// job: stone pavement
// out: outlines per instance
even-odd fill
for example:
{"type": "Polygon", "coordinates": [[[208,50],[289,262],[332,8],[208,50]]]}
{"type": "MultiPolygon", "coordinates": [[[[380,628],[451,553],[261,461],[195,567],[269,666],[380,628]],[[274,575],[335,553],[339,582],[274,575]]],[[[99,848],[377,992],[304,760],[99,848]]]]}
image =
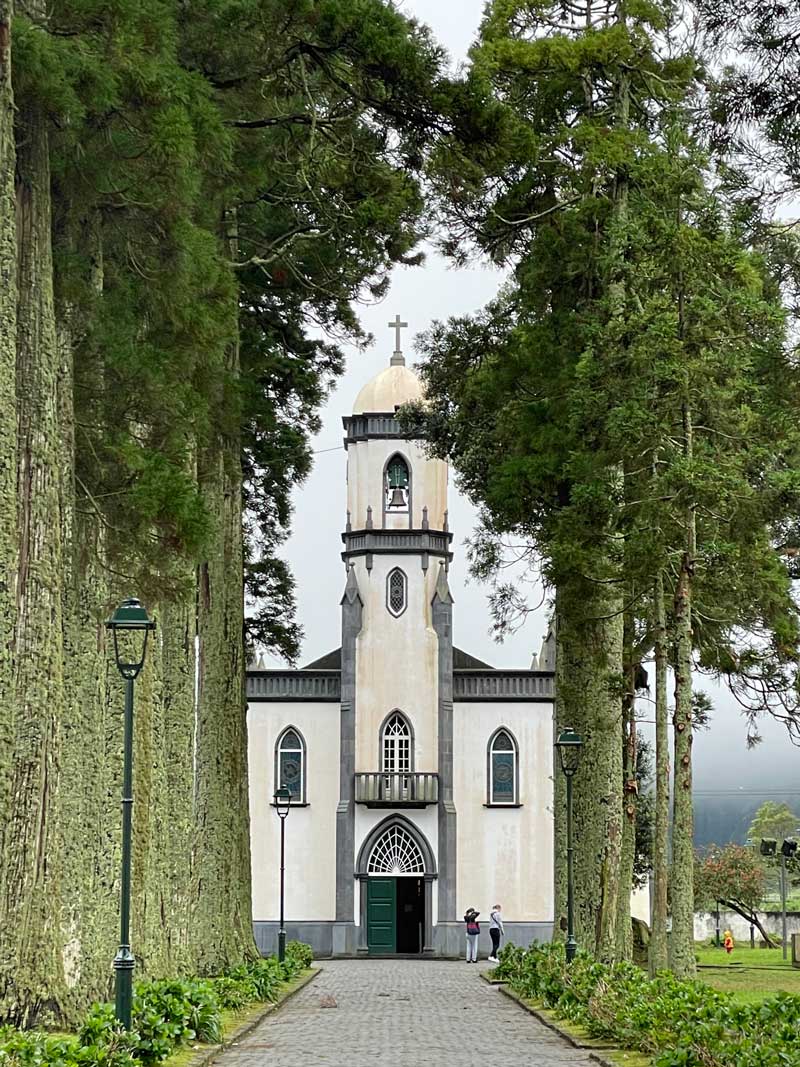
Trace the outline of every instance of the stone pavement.
{"type": "Polygon", "coordinates": [[[479,977],[484,964],[472,965],[457,961],[367,960],[323,961],[320,975],[234,1047],[217,1057],[219,1067],[482,1067],[591,1067],[597,1067],[586,1051],[577,1050],[479,977]]]}

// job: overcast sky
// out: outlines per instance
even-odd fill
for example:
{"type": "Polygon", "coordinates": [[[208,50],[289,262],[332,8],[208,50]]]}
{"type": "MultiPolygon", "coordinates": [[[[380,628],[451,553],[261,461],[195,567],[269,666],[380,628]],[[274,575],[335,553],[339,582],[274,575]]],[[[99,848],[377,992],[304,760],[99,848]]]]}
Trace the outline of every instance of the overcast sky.
{"type": "MultiPolygon", "coordinates": [[[[349,413],[359,388],[387,364],[393,347],[393,333],[386,324],[398,313],[409,325],[403,345],[408,362],[413,364],[412,337],[429,326],[432,321],[477,310],[493,297],[503,277],[498,271],[480,267],[455,270],[430,250],[424,267],[397,269],[389,295],[378,305],[361,308],[362,323],[376,338],[369,352],[349,351],[348,367],[323,412],[323,428],[313,444],[317,453],[312,474],[295,495],[294,532],[284,551],[298,581],[298,616],[305,630],[302,664],[340,645],[340,599],[344,584],[340,536],[345,522],[345,453],[342,447],[341,415],[349,413]]],[[[697,738],[695,745],[697,784],[702,789],[797,790],[797,805],[800,809],[800,751],[790,746],[783,727],[766,720],[763,727],[764,743],[751,753],[746,750],[744,725],[732,700],[723,691],[711,691],[716,707],[713,729],[697,738]]],[[[474,525],[474,510],[457,491],[451,474],[449,503],[455,555],[449,579],[454,598],[454,636],[456,645],[498,667],[529,667],[532,650],[538,650],[547,628],[546,606],[533,613],[519,632],[498,645],[491,636],[487,589],[468,579],[463,543],[474,525]]],[[[463,62],[477,30],[483,8],[483,0],[403,0],[402,10],[430,26],[456,64],[463,62]]]]}

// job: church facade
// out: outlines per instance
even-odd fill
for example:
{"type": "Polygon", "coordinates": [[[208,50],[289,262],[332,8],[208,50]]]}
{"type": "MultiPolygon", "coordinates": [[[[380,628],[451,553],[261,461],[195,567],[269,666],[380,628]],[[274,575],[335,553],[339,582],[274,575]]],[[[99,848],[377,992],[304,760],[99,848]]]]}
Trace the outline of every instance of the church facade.
{"type": "MultiPolygon", "coordinates": [[[[264,954],[276,950],[278,925],[280,821],[273,805],[274,790],[284,785],[293,796],[286,826],[286,936],[310,942],[318,956],[372,954],[458,955],[463,951],[465,909],[475,907],[487,921],[493,903],[502,903],[508,939],[520,944],[551,937],[553,921],[553,641],[545,641],[538,669],[496,670],[453,645],[455,606],[448,582],[453,535],[447,520],[448,465],[425,455],[421,442],[403,434],[395,414],[398,406],[422,397],[421,382],[405,364],[398,340],[389,366],[361,390],[350,415],[343,417],[347,455],[346,520],[342,534],[344,573],[339,646],[333,652],[299,670],[247,670],[253,917],[257,942],[264,954]]],[[[489,946],[486,926],[480,948],[489,946]]]]}

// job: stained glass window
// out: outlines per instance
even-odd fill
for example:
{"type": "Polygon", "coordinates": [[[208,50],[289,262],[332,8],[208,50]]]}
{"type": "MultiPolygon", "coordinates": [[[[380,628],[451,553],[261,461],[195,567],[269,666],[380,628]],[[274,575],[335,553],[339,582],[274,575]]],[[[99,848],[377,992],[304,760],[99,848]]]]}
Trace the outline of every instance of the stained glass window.
{"type": "Polygon", "coordinates": [[[493,737],[490,743],[489,758],[489,801],[493,804],[513,804],[517,802],[517,756],[516,745],[508,732],[501,729],[493,737]]]}
{"type": "Polygon", "coordinates": [[[406,607],[407,603],[407,581],[406,576],[402,570],[395,568],[389,574],[387,580],[387,605],[390,613],[397,617],[402,614],[406,607]]]}
{"type": "Polygon", "coordinates": [[[305,745],[295,729],[289,728],[281,735],[277,747],[276,788],[283,787],[288,789],[294,802],[304,802],[304,773],[305,745]]]}

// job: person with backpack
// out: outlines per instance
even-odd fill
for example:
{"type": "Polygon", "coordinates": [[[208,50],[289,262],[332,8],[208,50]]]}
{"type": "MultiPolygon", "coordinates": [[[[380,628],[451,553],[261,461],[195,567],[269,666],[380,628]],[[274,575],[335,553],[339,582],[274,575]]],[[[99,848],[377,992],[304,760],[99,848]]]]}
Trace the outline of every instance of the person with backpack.
{"type": "Polygon", "coordinates": [[[504,930],[500,904],[495,904],[490,914],[490,923],[489,932],[492,942],[492,950],[488,958],[489,962],[498,962],[498,954],[501,938],[504,934],[504,930]]]}
{"type": "Polygon", "coordinates": [[[477,963],[478,955],[478,943],[480,932],[480,926],[477,920],[480,913],[473,908],[468,908],[464,916],[464,920],[466,925],[466,963],[474,962],[477,963]]]}

